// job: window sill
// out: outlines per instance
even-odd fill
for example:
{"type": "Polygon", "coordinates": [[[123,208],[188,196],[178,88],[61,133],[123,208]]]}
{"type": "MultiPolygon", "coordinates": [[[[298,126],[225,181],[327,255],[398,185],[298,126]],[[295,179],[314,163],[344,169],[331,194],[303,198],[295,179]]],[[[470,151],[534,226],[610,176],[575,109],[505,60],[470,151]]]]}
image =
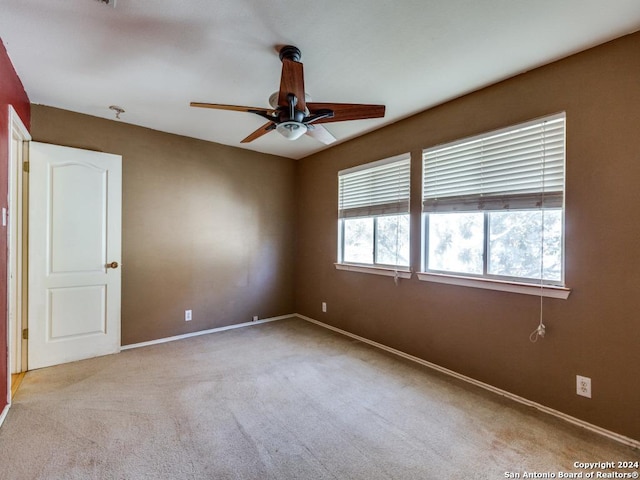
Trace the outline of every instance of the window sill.
{"type": "Polygon", "coordinates": [[[336,270],[351,271],[363,273],[395,277],[397,275],[398,278],[408,279],[412,277],[412,272],[405,268],[394,269],[387,267],[378,267],[354,264],[334,263],[336,270]]]}
{"type": "Polygon", "coordinates": [[[445,274],[425,273],[417,273],[419,280],[446,284],[485,289],[501,291],[538,296],[563,299],[567,299],[572,290],[564,287],[545,285],[544,286],[529,284],[496,280],[492,279],[465,277],[445,274]]]}

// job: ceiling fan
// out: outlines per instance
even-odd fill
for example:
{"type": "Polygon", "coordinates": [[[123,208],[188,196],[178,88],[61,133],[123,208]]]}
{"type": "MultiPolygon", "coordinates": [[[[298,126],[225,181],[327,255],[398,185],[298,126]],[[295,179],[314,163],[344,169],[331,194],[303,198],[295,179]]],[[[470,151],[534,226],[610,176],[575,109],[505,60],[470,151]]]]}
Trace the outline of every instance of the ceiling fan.
{"type": "Polygon", "coordinates": [[[277,131],[289,140],[295,140],[306,134],[325,144],[333,143],[337,139],[321,124],[332,122],[385,117],[385,105],[310,102],[305,93],[304,82],[303,65],[300,61],[301,53],[296,46],[287,45],[279,48],[279,56],[282,63],[282,71],[279,91],[271,95],[269,102],[272,108],[265,108],[193,102],[189,106],[196,107],[246,112],[258,115],[269,121],[240,142],[247,143],[260,137],[273,130],[277,131]]]}

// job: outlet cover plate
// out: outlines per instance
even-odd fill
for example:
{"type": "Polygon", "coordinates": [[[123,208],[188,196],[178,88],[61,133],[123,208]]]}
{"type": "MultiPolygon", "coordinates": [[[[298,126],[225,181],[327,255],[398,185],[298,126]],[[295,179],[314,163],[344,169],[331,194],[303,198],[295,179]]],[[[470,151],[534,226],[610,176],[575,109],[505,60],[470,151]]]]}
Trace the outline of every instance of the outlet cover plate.
{"type": "Polygon", "coordinates": [[[581,396],[588,398],[591,398],[591,378],[579,375],[576,375],[576,393],[581,396]]]}

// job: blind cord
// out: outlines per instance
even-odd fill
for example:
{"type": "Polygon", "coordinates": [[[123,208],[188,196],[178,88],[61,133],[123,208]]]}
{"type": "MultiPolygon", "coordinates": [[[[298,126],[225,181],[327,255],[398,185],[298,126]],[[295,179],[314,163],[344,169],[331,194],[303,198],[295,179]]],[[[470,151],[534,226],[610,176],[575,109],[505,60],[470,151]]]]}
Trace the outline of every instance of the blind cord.
{"type": "MultiPolygon", "coordinates": [[[[398,270],[399,248],[399,238],[400,220],[400,216],[398,213],[396,216],[396,224],[395,259],[395,267],[393,279],[395,286],[399,286],[399,274],[398,270]]],[[[400,163],[397,168],[398,170],[396,177],[397,181],[397,185],[396,202],[400,202],[401,190],[401,185],[400,172],[401,168],[400,163]]]]}
{"type": "Polygon", "coordinates": [[[540,338],[544,338],[546,330],[546,328],[543,322],[543,311],[544,285],[543,281],[544,275],[544,255],[545,225],[545,210],[544,206],[545,194],[545,180],[546,158],[546,142],[544,141],[546,122],[544,122],[542,126],[543,141],[542,144],[543,148],[542,155],[542,182],[541,205],[541,232],[540,255],[540,296],[539,319],[539,323],[535,330],[530,334],[529,339],[533,344],[540,338]]]}

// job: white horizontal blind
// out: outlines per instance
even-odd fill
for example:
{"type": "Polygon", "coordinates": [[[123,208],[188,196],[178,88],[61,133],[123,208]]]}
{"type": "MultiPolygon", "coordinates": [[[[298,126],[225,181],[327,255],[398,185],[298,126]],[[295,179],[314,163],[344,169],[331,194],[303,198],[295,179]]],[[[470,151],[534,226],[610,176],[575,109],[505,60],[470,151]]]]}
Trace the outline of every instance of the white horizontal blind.
{"type": "Polygon", "coordinates": [[[423,154],[423,211],[456,211],[562,207],[564,190],[565,140],[565,115],[564,113],[518,125],[499,131],[425,150],[423,154]]]}
{"type": "Polygon", "coordinates": [[[390,214],[403,214],[409,212],[410,185],[410,158],[408,153],[400,156],[364,165],[339,172],[338,176],[339,184],[339,217],[343,218],[390,214]]]}

